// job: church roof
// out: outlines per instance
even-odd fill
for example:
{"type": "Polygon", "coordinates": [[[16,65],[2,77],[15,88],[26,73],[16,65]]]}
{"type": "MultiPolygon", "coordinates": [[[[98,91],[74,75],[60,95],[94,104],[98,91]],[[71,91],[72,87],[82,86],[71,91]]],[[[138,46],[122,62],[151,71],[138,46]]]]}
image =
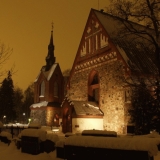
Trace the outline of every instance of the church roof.
{"type": "MultiPolygon", "coordinates": [[[[86,68],[89,66],[95,66],[103,62],[111,61],[111,55],[115,61],[122,60],[127,71],[131,71],[133,73],[154,75],[158,74],[158,70],[155,64],[155,59],[154,55],[155,55],[153,48],[153,43],[152,46],[147,44],[150,42],[145,39],[147,38],[138,37],[134,34],[128,34],[128,36],[122,36],[122,33],[125,32],[124,26],[121,19],[119,18],[104,12],[93,9],[91,9],[80,43],[77,52],[70,75],[68,83],[69,83],[74,73],[78,71],[86,68]],[[108,43],[106,46],[98,48],[95,46],[96,49],[90,54],[93,47],[91,45],[89,53],[88,51],[83,52],[85,48],[86,50],[87,38],[93,35],[102,36],[99,34],[105,35],[108,39],[108,43]],[[119,36],[120,34],[121,32],[121,36],[119,36]]],[[[133,26],[137,29],[144,31],[146,30],[152,34],[153,30],[145,27],[145,26],[137,24],[138,23],[131,22],[133,26]]],[[[101,42],[96,42],[99,43],[101,42]]],[[[99,44],[94,44],[97,45],[99,44]]]]}
{"type": "Polygon", "coordinates": [[[43,101],[41,102],[32,104],[30,107],[31,108],[35,108],[48,107],[46,106],[53,107],[60,107],[60,103],[56,102],[53,102],[43,101]]]}
{"type": "Polygon", "coordinates": [[[44,73],[42,74],[46,77],[47,81],[49,81],[55,70],[58,65],[58,63],[54,63],[50,69],[51,70],[45,71],[44,72],[43,67],[42,67],[41,71],[35,81],[36,83],[41,73],[44,73]]]}
{"type": "Polygon", "coordinates": [[[100,108],[99,108],[97,103],[96,102],[88,101],[80,101],[70,100],[69,97],[66,96],[64,100],[61,105],[62,107],[65,100],[68,101],[69,105],[72,106],[73,106],[74,110],[76,115],[81,116],[102,116],[104,115],[100,108]]]}
{"type": "MultiPolygon", "coordinates": [[[[154,51],[147,46],[143,44],[145,40],[145,38],[136,38],[138,37],[134,34],[130,34],[129,36],[121,37],[119,35],[122,28],[123,27],[124,28],[122,21],[120,18],[116,17],[104,12],[99,11],[92,9],[95,14],[100,22],[103,26],[107,33],[109,34],[110,38],[112,41],[116,46],[121,55],[129,67],[131,71],[136,71],[147,74],[154,74],[158,73],[157,67],[156,67],[153,59],[154,51]]],[[[153,32],[153,30],[146,28],[146,27],[133,22],[131,22],[134,27],[143,31],[144,30],[146,30],[151,33],[153,32]]]]}
{"type": "Polygon", "coordinates": [[[96,115],[94,116],[98,115],[103,116],[103,113],[95,102],[87,101],[73,101],[74,109],[76,113],[76,115],[96,115]]]}
{"type": "Polygon", "coordinates": [[[43,102],[33,104],[29,107],[36,108],[46,107],[48,104],[48,102],[47,101],[43,101],[43,102]]]}

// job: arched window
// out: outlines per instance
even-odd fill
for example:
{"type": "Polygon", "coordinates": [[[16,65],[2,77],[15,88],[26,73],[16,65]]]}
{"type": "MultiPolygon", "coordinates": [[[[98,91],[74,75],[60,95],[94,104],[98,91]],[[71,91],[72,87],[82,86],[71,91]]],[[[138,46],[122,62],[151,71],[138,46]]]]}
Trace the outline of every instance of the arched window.
{"type": "Polygon", "coordinates": [[[96,73],[93,77],[91,83],[91,85],[98,84],[99,82],[98,78],[98,74],[96,73]]]}
{"type": "Polygon", "coordinates": [[[58,97],[58,83],[56,82],[54,82],[54,97],[58,97]]]}
{"type": "Polygon", "coordinates": [[[88,83],[88,101],[93,101],[97,103],[99,103],[99,79],[98,72],[94,70],[92,70],[89,76],[88,83]]]}
{"type": "Polygon", "coordinates": [[[40,96],[44,96],[45,94],[45,82],[43,80],[40,86],[40,96]]]}

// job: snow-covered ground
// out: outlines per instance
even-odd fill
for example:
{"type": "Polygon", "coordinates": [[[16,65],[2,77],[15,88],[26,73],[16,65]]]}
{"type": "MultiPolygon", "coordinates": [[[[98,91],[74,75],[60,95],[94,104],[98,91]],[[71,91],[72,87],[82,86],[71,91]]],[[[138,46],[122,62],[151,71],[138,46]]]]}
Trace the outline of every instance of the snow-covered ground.
{"type": "MultiPolygon", "coordinates": [[[[33,160],[63,160],[59,158],[56,158],[56,151],[54,151],[49,153],[43,152],[45,153],[41,153],[37,155],[33,155],[25,153],[22,153],[21,150],[18,150],[15,145],[13,141],[9,146],[6,144],[2,142],[0,142],[0,159],[3,160],[9,160],[13,159],[20,160],[30,160],[28,159],[33,160]]],[[[158,152],[158,155],[154,157],[154,160],[160,160],[160,152],[158,152]]]]}
{"type": "Polygon", "coordinates": [[[12,141],[10,145],[6,144],[0,141],[0,160],[10,160],[14,159],[19,160],[63,160],[59,158],[56,158],[56,151],[54,151],[49,153],[43,152],[45,153],[41,153],[37,155],[33,155],[25,153],[22,153],[20,149],[16,149],[18,148],[16,147],[14,142],[12,141]]]}
{"type": "MultiPolygon", "coordinates": [[[[17,148],[14,141],[12,140],[9,146],[8,145],[0,141],[0,160],[12,160],[10,159],[23,160],[21,159],[26,160],[30,159],[33,160],[63,160],[61,159],[56,157],[56,151],[54,150],[53,152],[47,153],[46,152],[38,154],[39,155],[33,155],[26,153],[22,153],[20,149],[17,149],[17,148]]],[[[68,139],[68,138],[65,139],[66,143],[74,143],[72,142],[81,143],[90,144],[89,141],[90,141],[88,136],[88,138],[86,137],[88,140],[85,140],[85,142],[82,141],[81,136],[75,136],[73,137],[68,139]]],[[[157,135],[154,138],[155,134],[151,134],[150,137],[142,136],[137,136],[136,139],[145,139],[144,142],[145,145],[139,144],[143,146],[144,146],[148,143],[146,142],[149,138],[149,140],[154,139],[158,139],[157,143],[160,139],[159,135],[157,135]]],[[[128,140],[135,139],[132,136],[127,138],[126,143],[125,142],[125,140],[123,136],[117,138],[113,138],[114,140],[117,139],[119,142],[120,140],[122,145],[122,143],[127,144],[124,146],[127,148],[130,146],[128,145],[127,147],[128,140]]],[[[154,160],[160,160],[160,150],[155,157],[154,155],[154,160]]],[[[66,138],[63,137],[65,136],[61,134],[59,135],[58,135],[62,140],[66,138]]],[[[98,145],[98,143],[102,143],[101,141],[97,142],[94,141],[94,145],[98,145]]],[[[110,144],[113,148],[117,147],[116,145],[110,144]]],[[[99,139],[103,139],[101,140],[105,139],[103,137],[99,139]]],[[[89,138],[93,139],[92,137],[89,138]]],[[[140,141],[143,142],[143,140],[140,141]]],[[[110,142],[108,141],[107,141],[108,143],[110,142]]],[[[137,145],[136,148],[138,147],[137,145]]],[[[84,138],[83,139],[84,141],[84,138]]]]}

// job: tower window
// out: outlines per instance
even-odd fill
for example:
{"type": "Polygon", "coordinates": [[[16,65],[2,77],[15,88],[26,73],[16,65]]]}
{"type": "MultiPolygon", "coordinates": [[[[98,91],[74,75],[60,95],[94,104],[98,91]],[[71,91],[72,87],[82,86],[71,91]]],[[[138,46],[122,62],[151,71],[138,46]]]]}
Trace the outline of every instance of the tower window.
{"type": "Polygon", "coordinates": [[[40,86],[40,96],[43,96],[44,98],[45,92],[45,82],[43,80],[40,86]]]}

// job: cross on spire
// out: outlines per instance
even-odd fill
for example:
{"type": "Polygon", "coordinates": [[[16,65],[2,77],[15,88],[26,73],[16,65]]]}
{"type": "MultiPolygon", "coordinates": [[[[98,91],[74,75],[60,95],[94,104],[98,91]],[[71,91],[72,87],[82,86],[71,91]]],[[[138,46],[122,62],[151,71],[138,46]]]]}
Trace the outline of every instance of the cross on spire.
{"type": "Polygon", "coordinates": [[[53,32],[54,24],[52,20],[51,27],[51,28],[53,32]]]}

